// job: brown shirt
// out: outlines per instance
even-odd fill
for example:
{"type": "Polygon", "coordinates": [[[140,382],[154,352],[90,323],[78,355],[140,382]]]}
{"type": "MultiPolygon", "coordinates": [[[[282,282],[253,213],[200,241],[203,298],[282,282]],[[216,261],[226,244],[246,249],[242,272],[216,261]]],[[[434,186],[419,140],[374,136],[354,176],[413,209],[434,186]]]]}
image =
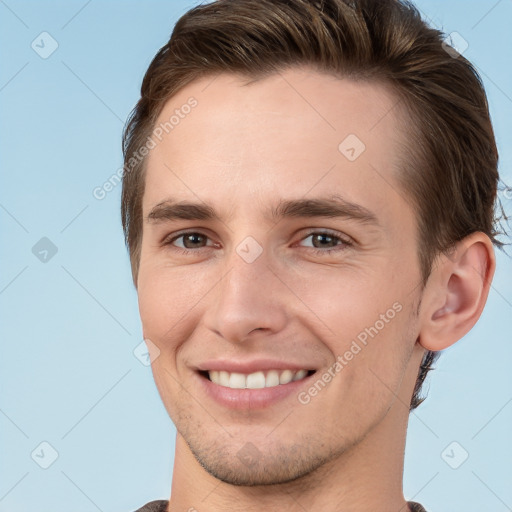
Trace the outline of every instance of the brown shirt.
{"type": "MultiPolygon", "coordinates": [[[[167,512],[168,500],[157,500],[148,503],[141,508],[140,508],[134,512],[167,512]]],[[[426,512],[424,508],[419,503],[413,502],[407,502],[412,512],[426,512]]]]}

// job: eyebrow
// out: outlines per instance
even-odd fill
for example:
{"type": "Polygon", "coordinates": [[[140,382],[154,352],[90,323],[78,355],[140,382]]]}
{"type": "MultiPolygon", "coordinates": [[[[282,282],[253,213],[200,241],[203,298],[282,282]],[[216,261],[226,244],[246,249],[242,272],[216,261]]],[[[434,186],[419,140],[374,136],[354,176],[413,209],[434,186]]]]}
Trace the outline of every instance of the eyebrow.
{"type": "MultiPolygon", "coordinates": [[[[281,200],[274,206],[269,209],[266,218],[274,222],[278,221],[284,218],[299,218],[332,217],[343,218],[356,221],[362,224],[380,226],[377,216],[372,211],[361,205],[349,201],[338,195],[334,195],[327,198],[322,197],[318,198],[285,200],[281,200]]],[[[187,201],[177,201],[170,198],[159,203],[153,207],[147,216],[147,221],[159,222],[170,221],[178,219],[187,220],[223,221],[213,206],[206,203],[198,203],[187,201]]]]}

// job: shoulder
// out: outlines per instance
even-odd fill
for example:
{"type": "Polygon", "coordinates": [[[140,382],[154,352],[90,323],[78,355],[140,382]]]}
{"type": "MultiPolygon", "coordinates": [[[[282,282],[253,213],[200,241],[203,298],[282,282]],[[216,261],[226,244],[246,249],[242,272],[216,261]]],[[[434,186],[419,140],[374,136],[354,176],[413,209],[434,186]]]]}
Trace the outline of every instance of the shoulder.
{"type": "Polygon", "coordinates": [[[168,504],[168,500],[156,500],[148,503],[142,507],[136,510],[135,512],[166,512],[167,510],[168,504]]]}
{"type": "Polygon", "coordinates": [[[412,512],[426,512],[426,511],[422,505],[418,503],[414,502],[408,502],[409,507],[411,511],[412,512]]]}

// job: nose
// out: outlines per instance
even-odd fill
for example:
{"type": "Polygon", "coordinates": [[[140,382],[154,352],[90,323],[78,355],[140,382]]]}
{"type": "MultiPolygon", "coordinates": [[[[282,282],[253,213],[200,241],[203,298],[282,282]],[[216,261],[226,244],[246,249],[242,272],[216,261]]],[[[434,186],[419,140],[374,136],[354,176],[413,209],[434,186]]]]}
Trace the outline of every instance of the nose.
{"type": "Polygon", "coordinates": [[[249,339],[255,334],[265,330],[269,334],[277,333],[285,327],[287,320],[287,314],[285,306],[291,299],[289,290],[270,265],[265,251],[255,260],[251,262],[246,261],[234,250],[230,256],[220,281],[212,292],[204,318],[206,326],[218,335],[232,343],[239,343],[249,339]]]}

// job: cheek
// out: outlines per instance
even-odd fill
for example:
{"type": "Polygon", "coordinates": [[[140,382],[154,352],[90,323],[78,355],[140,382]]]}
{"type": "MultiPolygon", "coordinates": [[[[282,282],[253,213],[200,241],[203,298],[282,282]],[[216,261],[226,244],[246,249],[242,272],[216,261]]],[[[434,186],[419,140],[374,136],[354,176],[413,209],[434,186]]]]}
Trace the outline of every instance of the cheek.
{"type": "Polygon", "coordinates": [[[363,345],[375,339],[376,343],[383,342],[402,320],[404,315],[403,294],[399,280],[387,281],[381,276],[390,275],[390,270],[375,263],[370,267],[355,269],[348,268],[332,269],[318,269],[313,273],[296,276],[293,282],[294,293],[305,306],[301,309],[308,310],[307,315],[314,319],[325,333],[322,337],[331,340],[330,344],[338,351],[346,349],[347,342],[356,339],[363,345]]]}
{"type": "Polygon", "coordinates": [[[159,265],[141,264],[138,281],[138,305],[145,336],[156,340],[172,336],[172,329],[181,332],[189,322],[189,318],[194,315],[194,311],[201,299],[207,292],[207,281],[197,273],[185,268],[178,269],[159,265]]]}
{"type": "MultiPolygon", "coordinates": [[[[414,345],[408,332],[406,313],[402,311],[378,332],[374,331],[375,321],[367,329],[359,330],[358,334],[364,333],[364,336],[357,337],[357,335],[349,337],[347,351],[343,353],[344,359],[352,358],[345,365],[344,383],[340,381],[339,393],[343,396],[339,401],[347,404],[351,416],[362,424],[376,420],[384,415],[401,391],[401,384],[408,366],[408,362],[414,345]],[[360,406],[366,404],[365,408],[360,406]]],[[[381,327],[381,323],[377,323],[377,327],[381,327]]]]}
{"type": "MultiPolygon", "coordinates": [[[[380,403],[386,402],[392,397],[388,388],[396,390],[399,386],[415,341],[410,324],[410,307],[405,299],[411,297],[403,293],[399,281],[380,283],[375,279],[352,279],[345,274],[344,279],[331,279],[327,287],[312,289],[303,288],[301,298],[322,322],[314,320],[314,324],[319,326],[316,334],[329,349],[334,361],[341,361],[343,369],[339,374],[341,378],[336,380],[340,385],[341,392],[353,393],[363,399],[370,397],[380,403]],[[324,289],[325,293],[318,293],[318,289],[324,289]]],[[[316,286],[325,285],[324,281],[316,280],[316,286]]]]}

